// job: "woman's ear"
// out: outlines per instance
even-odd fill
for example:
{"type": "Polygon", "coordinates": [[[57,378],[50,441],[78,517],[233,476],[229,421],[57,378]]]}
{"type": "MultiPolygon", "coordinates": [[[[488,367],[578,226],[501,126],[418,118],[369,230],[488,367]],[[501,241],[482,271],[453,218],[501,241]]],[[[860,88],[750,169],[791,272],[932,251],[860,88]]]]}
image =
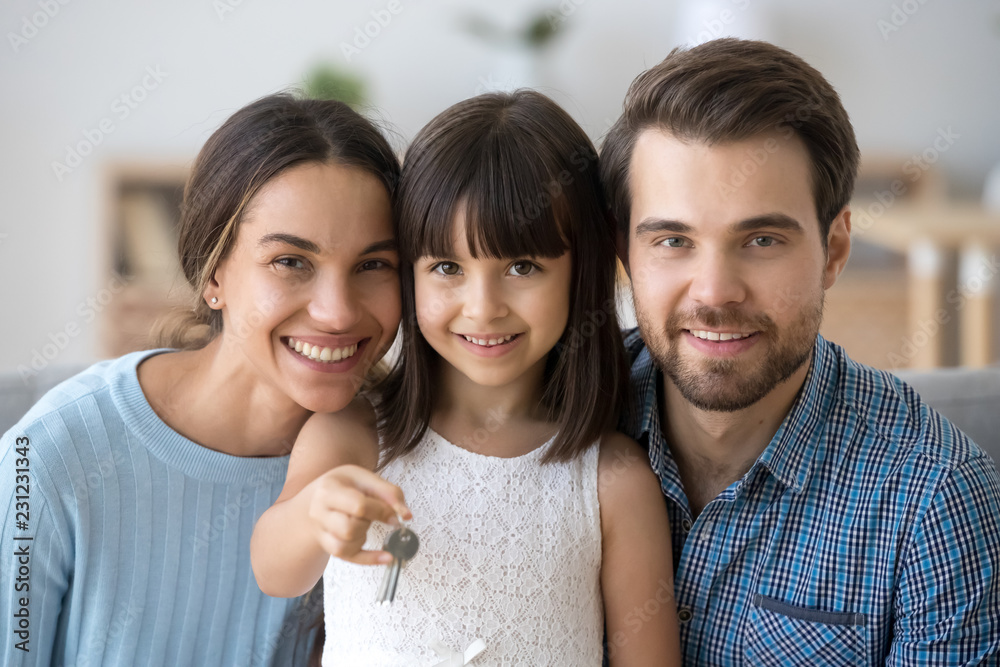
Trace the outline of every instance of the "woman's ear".
{"type": "Polygon", "coordinates": [[[826,263],[823,282],[824,289],[828,289],[833,286],[845,267],[849,257],[851,248],[851,212],[849,207],[844,207],[831,223],[828,233],[826,249],[826,263]]]}
{"type": "Polygon", "coordinates": [[[216,310],[221,309],[224,303],[222,296],[222,288],[216,277],[216,273],[211,277],[202,294],[203,298],[211,309],[216,310]]]}

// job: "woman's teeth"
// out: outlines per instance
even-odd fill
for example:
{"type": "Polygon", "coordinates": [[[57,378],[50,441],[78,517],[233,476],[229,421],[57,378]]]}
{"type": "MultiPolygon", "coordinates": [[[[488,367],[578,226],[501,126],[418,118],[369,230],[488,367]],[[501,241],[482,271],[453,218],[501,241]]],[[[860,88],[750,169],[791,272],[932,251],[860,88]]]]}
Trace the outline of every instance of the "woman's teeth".
{"type": "Polygon", "coordinates": [[[690,330],[691,335],[704,340],[717,341],[722,341],[737,340],[751,336],[754,334],[731,333],[721,333],[708,331],[694,330],[690,330]]]}
{"type": "Polygon", "coordinates": [[[334,362],[349,358],[357,352],[358,347],[358,343],[342,348],[321,347],[317,345],[311,345],[302,341],[289,337],[287,346],[303,356],[317,361],[328,362],[334,362]]]}
{"type": "Polygon", "coordinates": [[[508,342],[517,335],[515,334],[511,335],[507,335],[500,338],[483,339],[479,339],[464,335],[462,336],[468,341],[477,345],[489,347],[508,342]]]}

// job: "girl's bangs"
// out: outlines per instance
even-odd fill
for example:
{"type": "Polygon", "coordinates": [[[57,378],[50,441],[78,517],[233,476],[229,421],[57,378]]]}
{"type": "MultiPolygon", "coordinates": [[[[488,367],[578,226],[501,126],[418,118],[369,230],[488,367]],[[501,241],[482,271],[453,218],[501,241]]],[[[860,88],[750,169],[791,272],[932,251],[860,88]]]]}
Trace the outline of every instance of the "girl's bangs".
{"type": "Polygon", "coordinates": [[[545,161],[530,155],[509,136],[495,135],[481,140],[476,150],[466,151],[447,173],[437,173],[427,180],[438,184],[434,193],[430,193],[419,213],[402,225],[400,241],[412,257],[455,257],[455,222],[463,217],[469,254],[474,258],[559,257],[569,249],[571,235],[567,222],[569,206],[563,184],[539,163],[545,161]]]}

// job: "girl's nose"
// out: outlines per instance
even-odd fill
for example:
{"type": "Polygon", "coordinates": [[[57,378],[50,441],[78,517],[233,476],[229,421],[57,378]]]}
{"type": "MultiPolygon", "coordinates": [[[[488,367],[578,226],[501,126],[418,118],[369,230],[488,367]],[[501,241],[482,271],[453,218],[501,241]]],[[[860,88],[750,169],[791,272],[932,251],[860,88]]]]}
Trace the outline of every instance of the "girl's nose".
{"type": "Polygon", "coordinates": [[[487,324],[496,319],[507,315],[509,311],[504,296],[502,286],[495,280],[485,276],[469,278],[464,290],[462,313],[464,317],[479,324],[487,324]]]}

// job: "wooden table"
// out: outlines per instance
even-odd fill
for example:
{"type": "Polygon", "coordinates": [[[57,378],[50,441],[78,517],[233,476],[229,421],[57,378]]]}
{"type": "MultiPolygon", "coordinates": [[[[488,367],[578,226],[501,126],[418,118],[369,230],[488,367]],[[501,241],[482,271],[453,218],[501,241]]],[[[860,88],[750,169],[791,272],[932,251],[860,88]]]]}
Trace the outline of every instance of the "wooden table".
{"type": "Polygon", "coordinates": [[[925,368],[941,366],[943,358],[941,327],[957,312],[959,320],[959,361],[962,366],[981,367],[994,362],[993,299],[999,268],[997,252],[1000,248],[1000,213],[987,211],[973,203],[932,202],[919,205],[897,201],[885,205],[876,201],[852,202],[852,237],[906,254],[908,267],[909,330],[897,360],[889,360],[895,365],[925,368]],[[944,269],[950,256],[957,253],[958,260],[957,280],[947,275],[944,269]]]}

